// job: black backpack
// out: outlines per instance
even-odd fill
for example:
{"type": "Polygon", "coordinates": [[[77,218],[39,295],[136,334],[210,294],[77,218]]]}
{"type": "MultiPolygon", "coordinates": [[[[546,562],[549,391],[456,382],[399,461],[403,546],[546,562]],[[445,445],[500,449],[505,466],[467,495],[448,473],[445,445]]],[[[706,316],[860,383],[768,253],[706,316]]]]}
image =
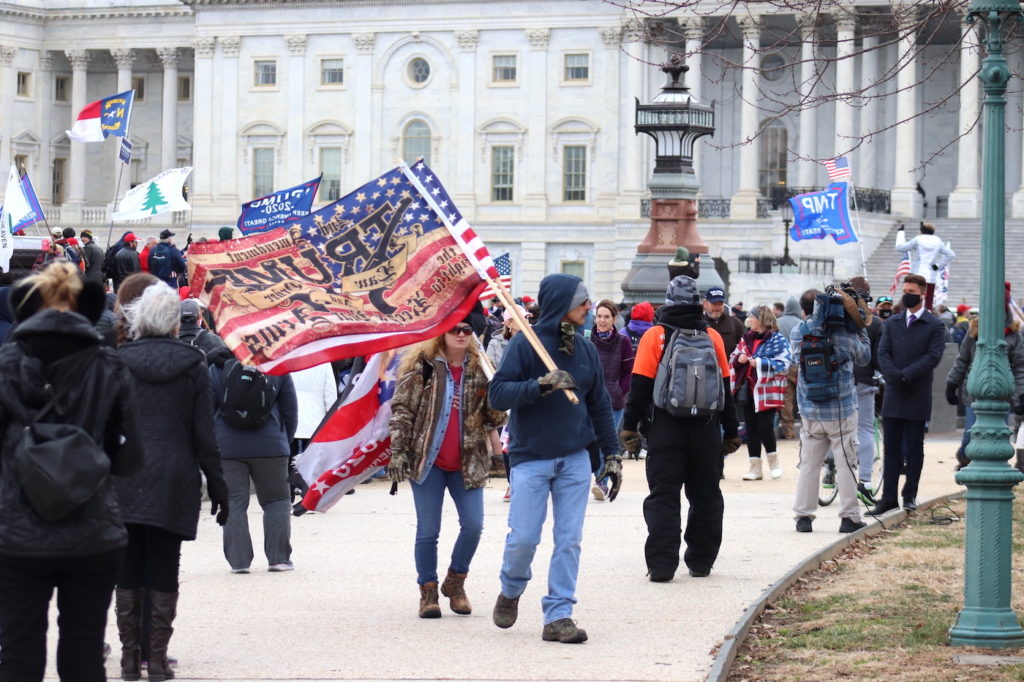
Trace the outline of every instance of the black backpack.
{"type": "Polygon", "coordinates": [[[106,278],[114,278],[116,274],[116,255],[119,250],[124,247],[123,241],[119,241],[109,247],[108,247],[104,255],[102,269],[106,278]]]}
{"type": "Polygon", "coordinates": [[[259,430],[266,422],[272,413],[278,390],[268,377],[253,366],[244,365],[235,358],[223,364],[223,374],[220,413],[225,423],[235,428],[246,430],[259,430]]]}
{"type": "Polygon", "coordinates": [[[150,273],[160,279],[165,280],[171,277],[172,273],[170,260],[168,252],[169,248],[164,244],[158,244],[151,249],[148,255],[149,262],[148,265],[150,273]]]}
{"type": "Polygon", "coordinates": [[[801,322],[802,339],[800,343],[800,380],[804,382],[808,399],[815,403],[830,403],[835,401],[839,394],[838,380],[835,375],[839,364],[835,358],[834,346],[830,338],[825,333],[812,333],[806,322],[801,322]]]}

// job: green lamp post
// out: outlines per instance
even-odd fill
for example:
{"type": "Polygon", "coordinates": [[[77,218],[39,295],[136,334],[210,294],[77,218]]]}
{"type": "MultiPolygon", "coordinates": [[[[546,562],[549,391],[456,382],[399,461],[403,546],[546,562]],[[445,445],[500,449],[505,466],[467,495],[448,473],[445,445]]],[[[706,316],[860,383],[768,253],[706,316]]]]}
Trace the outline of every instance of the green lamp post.
{"type": "Polygon", "coordinates": [[[1024,631],[1010,606],[1012,537],[1012,489],[1024,476],[1006,463],[1013,452],[1005,419],[1013,385],[1003,336],[1004,320],[1004,216],[1005,94],[1010,73],[1002,48],[1005,25],[1024,18],[1018,0],[972,0],[965,21],[979,23],[985,37],[987,53],[979,75],[984,88],[983,150],[982,261],[980,334],[968,384],[976,419],[967,453],[973,462],[956,474],[956,482],[966,485],[967,513],[965,560],[965,603],[950,631],[950,644],[999,649],[1024,646],[1024,631]]]}

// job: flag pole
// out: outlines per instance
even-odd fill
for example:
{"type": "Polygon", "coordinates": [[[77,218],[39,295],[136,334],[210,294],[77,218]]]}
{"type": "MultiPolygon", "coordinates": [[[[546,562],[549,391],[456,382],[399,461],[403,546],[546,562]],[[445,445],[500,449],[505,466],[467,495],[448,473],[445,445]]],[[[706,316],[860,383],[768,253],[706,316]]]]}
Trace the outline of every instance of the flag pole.
{"type": "MultiPolygon", "coordinates": [[[[472,253],[456,231],[449,218],[403,160],[399,166],[408,181],[413,185],[435,213],[436,213],[463,253],[469,260],[483,280],[488,283],[502,301],[506,309],[511,311],[531,346],[547,369],[552,372],[558,368],[537,336],[507,289],[499,278],[490,276],[483,268],[479,267],[476,255],[472,253]]],[[[580,402],[573,389],[563,389],[568,400],[574,405],[580,402]]]]}
{"type": "Polygon", "coordinates": [[[851,181],[851,195],[853,200],[854,212],[857,228],[857,239],[859,246],[861,261],[862,276],[866,279],[867,275],[866,262],[864,251],[863,242],[860,236],[862,233],[859,214],[856,197],[857,193],[856,188],[851,181]]]}
{"type": "Polygon", "coordinates": [[[116,210],[124,164],[120,161],[120,142],[115,149],[116,176],[115,191],[110,217],[110,223],[108,229],[108,234],[106,244],[106,249],[110,248],[114,224],[113,215],[116,210]]]}

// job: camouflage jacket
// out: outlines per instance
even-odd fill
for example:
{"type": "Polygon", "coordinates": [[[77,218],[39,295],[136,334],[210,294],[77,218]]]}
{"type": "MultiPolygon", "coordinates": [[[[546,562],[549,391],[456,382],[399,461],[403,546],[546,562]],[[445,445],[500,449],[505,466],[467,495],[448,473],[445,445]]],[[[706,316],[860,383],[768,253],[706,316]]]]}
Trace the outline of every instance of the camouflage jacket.
{"type": "MultiPolygon", "coordinates": [[[[439,357],[429,360],[421,355],[411,367],[400,375],[392,402],[392,416],[389,427],[391,438],[392,459],[408,462],[409,479],[420,482],[434,461],[427,461],[444,402],[448,372],[445,359],[439,357]]],[[[488,383],[476,357],[472,356],[465,368],[462,383],[462,475],[467,489],[482,487],[486,482],[491,463],[488,448],[487,431],[504,425],[508,419],[506,413],[490,408],[487,395],[488,383]]]]}

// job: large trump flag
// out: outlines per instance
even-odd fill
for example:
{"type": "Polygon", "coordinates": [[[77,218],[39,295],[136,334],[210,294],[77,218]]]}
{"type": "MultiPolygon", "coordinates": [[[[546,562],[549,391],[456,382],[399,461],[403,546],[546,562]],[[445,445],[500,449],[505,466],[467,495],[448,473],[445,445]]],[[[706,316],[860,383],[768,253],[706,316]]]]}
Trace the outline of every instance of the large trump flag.
{"type": "Polygon", "coordinates": [[[327,207],[275,229],[242,239],[192,244],[189,251],[189,282],[214,315],[218,332],[239,359],[273,375],[290,372],[333,360],[383,351],[438,336],[467,315],[484,286],[483,276],[497,275],[486,248],[465,223],[436,177],[420,162],[414,168],[396,167],[327,207]]]}

